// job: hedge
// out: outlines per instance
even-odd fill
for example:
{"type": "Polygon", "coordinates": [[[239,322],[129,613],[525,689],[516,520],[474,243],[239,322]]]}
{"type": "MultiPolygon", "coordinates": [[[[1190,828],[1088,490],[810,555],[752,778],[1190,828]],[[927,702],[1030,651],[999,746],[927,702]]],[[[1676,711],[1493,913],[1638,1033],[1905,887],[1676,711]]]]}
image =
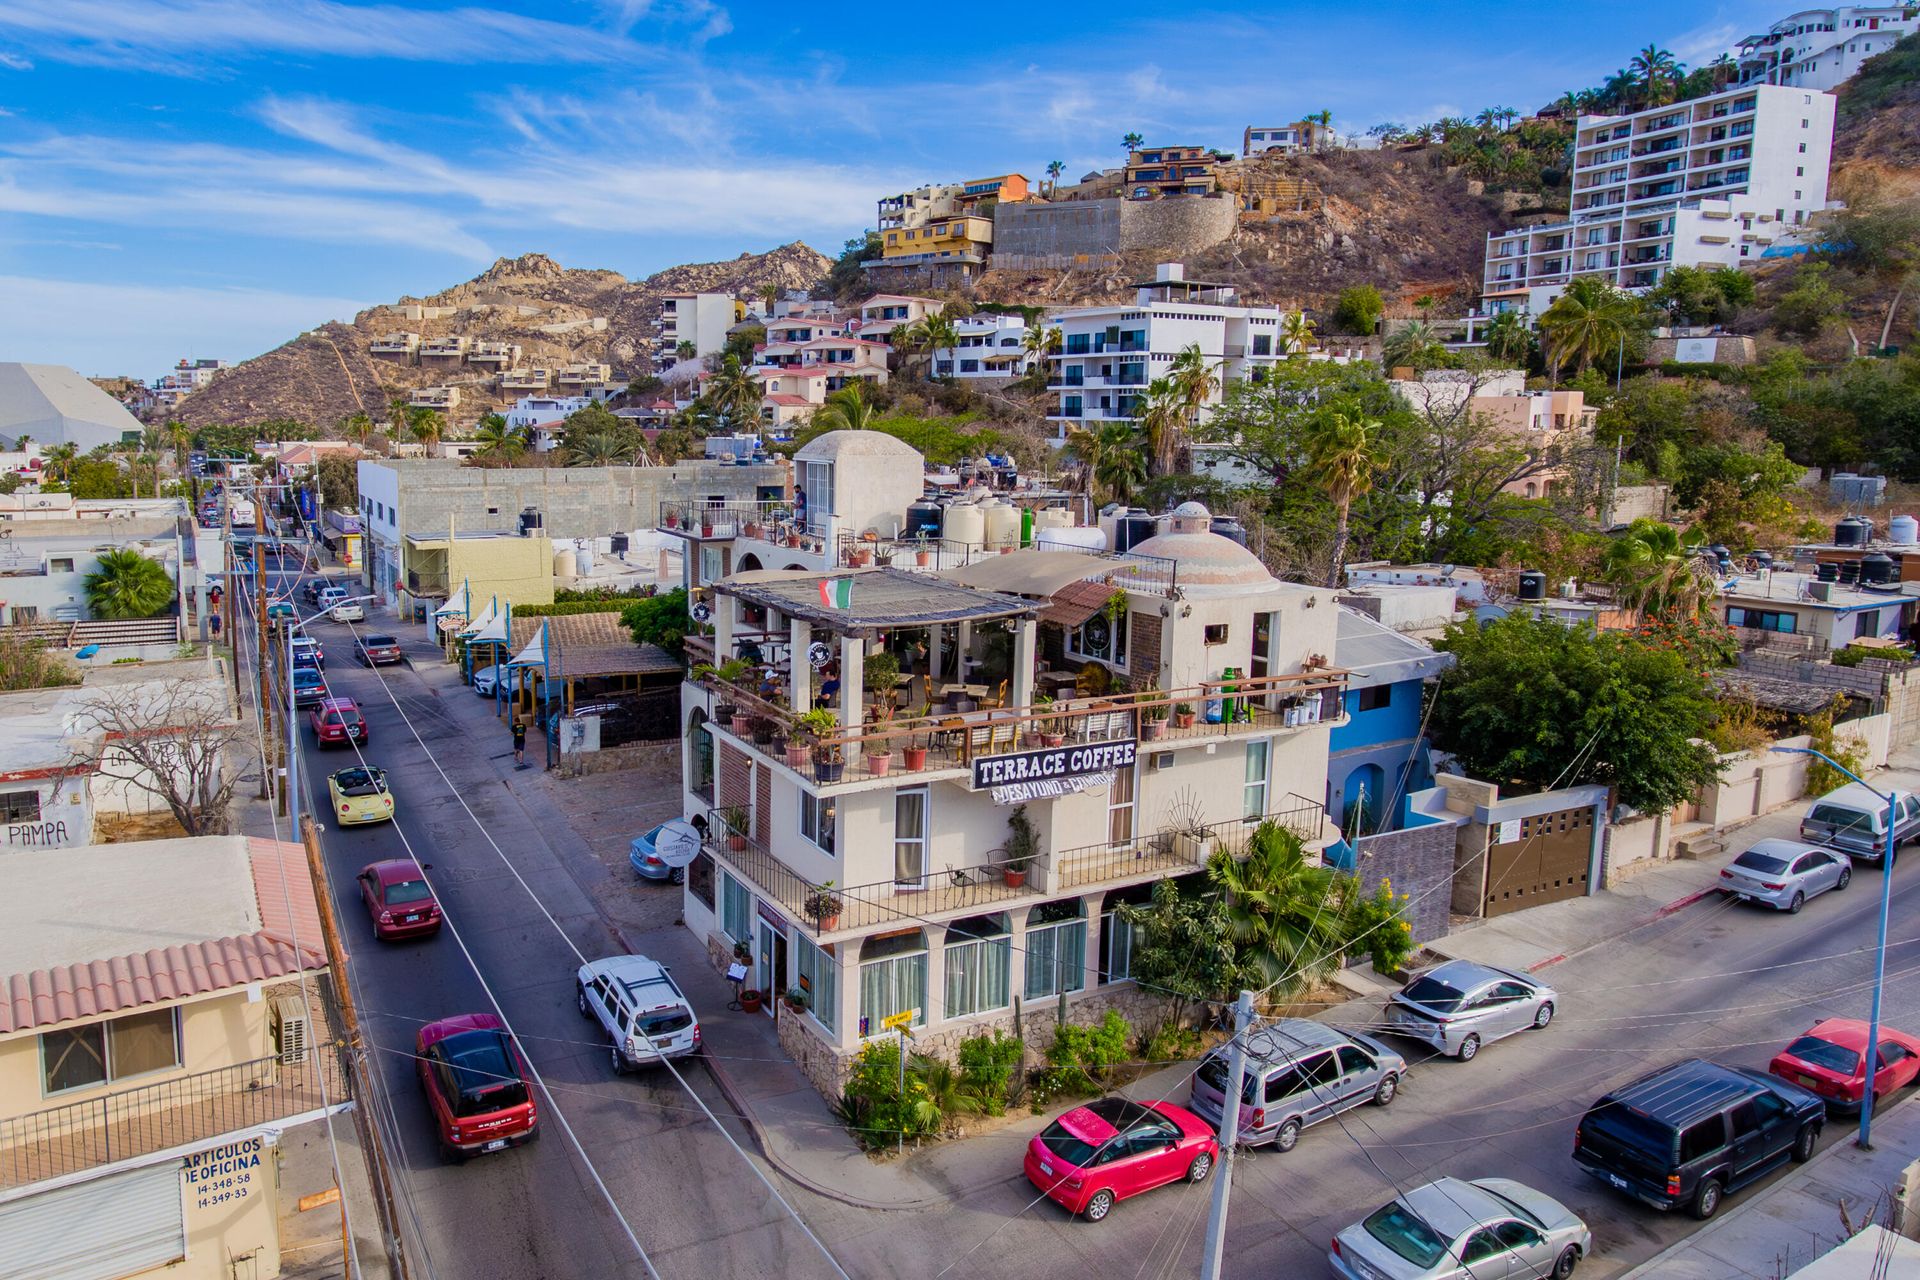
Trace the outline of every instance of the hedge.
{"type": "Polygon", "coordinates": [[[557,616],[598,613],[620,613],[633,603],[633,599],[573,601],[542,605],[513,606],[511,615],[518,618],[557,616]]]}

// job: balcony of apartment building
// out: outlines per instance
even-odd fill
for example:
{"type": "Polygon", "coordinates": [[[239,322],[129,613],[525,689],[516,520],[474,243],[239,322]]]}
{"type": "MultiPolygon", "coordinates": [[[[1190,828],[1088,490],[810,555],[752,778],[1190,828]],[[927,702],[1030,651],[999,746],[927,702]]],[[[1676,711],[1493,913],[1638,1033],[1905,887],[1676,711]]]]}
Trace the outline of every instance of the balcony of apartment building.
{"type": "Polygon", "coordinates": [[[547,389],[551,380],[551,371],[544,368],[521,368],[503,371],[499,376],[499,384],[503,390],[538,391],[547,389]]]}
{"type": "Polygon", "coordinates": [[[418,334],[402,333],[391,333],[369,343],[368,349],[371,354],[410,356],[418,349],[420,340],[418,334]]]}
{"type": "Polygon", "coordinates": [[[510,366],[517,357],[519,348],[508,343],[482,342],[474,344],[467,354],[466,359],[469,364],[491,364],[503,367],[510,366]]]}
{"type": "Polygon", "coordinates": [[[1672,254],[1671,244],[1657,244],[1638,248],[1627,251],[1622,260],[1627,266],[1639,266],[1670,261],[1672,254]]]}
{"type": "Polygon", "coordinates": [[[1731,186],[1745,186],[1750,180],[1750,168],[1739,167],[1711,173],[1691,179],[1688,187],[1689,191],[1711,190],[1731,186]]]}
{"type": "Polygon", "coordinates": [[[1638,130],[1638,136],[1645,137],[1682,127],[1689,123],[1689,113],[1684,109],[1642,122],[1638,130]]]}
{"type": "Polygon", "coordinates": [[[1717,120],[1751,112],[1755,109],[1757,100],[1752,96],[1719,104],[1704,114],[1702,118],[1708,120],[1717,120]]]}
{"type": "Polygon", "coordinates": [[[470,341],[465,337],[456,336],[436,339],[423,343],[419,350],[421,359],[459,359],[465,355],[470,341]]]}
{"type": "Polygon", "coordinates": [[[1092,388],[1144,388],[1150,381],[1146,362],[1139,361],[1123,363],[1104,372],[1075,368],[1056,370],[1047,384],[1049,390],[1092,388]]]}
{"type": "Polygon", "coordinates": [[[1646,145],[1633,148],[1631,154],[1635,158],[1664,155],[1680,150],[1684,144],[1684,139],[1675,135],[1661,138],[1646,145]]]}
{"type": "Polygon", "coordinates": [[[351,1084],[340,1046],[327,1044],[180,1077],[0,1120],[0,1189],[10,1189],[197,1144],[297,1117],[308,1116],[351,1099],[351,1084]]]}
{"type": "Polygon", "coordinates": [[[1147,353],[1150,349],[1146,330],[1122,330],[1115,326],[1100,334],[1082,333],[1070,333],[1065,336],[1062,350],[1050,353],[1050,359],[1058,360],[1110,353],[1147,353]]]}

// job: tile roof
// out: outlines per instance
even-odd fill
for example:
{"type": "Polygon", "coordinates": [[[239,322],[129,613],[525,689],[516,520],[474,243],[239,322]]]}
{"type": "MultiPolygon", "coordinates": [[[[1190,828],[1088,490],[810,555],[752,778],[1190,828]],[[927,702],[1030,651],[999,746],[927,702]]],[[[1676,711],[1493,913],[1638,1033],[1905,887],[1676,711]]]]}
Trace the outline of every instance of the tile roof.
{"type": "Polygon", "coordinates": [[[647,675],[681,671],[681,664],[662,648],[651,644],[636,644],[617,613],[588,613],[513,619],[510,646],[517,652],[530,643],[543,622],[548,624],[548,655],[551,672],[556,681],[606,675],[647,675]]]}
{"type": "Polygon", "coordinates": [[[1086,579],[1070,583],[1052,594],[1050,602],[1041,608],[1038,614],[1039,621],[1069,628],[1077,627],[1099,612],[1116,589],[1112,583],[1102,580],[1086,579]]]}

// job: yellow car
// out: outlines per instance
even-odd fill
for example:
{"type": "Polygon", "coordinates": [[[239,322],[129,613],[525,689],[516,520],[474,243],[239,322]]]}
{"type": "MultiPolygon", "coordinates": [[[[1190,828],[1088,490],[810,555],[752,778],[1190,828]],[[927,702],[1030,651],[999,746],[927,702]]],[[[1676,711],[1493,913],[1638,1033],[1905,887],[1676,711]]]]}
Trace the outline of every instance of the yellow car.
{"type": "Polygon", "coordinates": [[[328,777],[328,788],[336,822],[342,826],[392,820],[394,814],[394,801],[387,784],[384,770],[364,767],[342,769],[328,777]]]}

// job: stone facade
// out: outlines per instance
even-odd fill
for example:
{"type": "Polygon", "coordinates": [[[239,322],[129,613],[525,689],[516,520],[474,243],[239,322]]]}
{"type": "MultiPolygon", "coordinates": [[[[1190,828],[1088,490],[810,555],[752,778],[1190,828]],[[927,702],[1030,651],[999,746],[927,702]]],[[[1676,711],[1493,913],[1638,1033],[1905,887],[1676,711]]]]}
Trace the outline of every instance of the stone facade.
{"type": "Polygon", "coordinates": [[[1449,893],[1440,889],[1454,879],[1456,830],[1448,823],[1430,823],[1360,838],[1356,843],[1356,872],[1365,891],[1371,893],[1383,879],[1389,881],[1394,892],[1410,895],[1408,923],[1417,942],[1424,943],[1446,936],[1449,931],[1449,893]]]}
{"type": "Polygon", "coordinates": [[[1013,262],[1021,259],[1147,253],[1170,259],[1193,255],[1229,239],[1237,226],[1237,201],[1228,195],[1147,200],[1105,199],[1051,203],[1031,202],[998,206],[995,211],[995,255],[1007,254],[1013,262]]]}

